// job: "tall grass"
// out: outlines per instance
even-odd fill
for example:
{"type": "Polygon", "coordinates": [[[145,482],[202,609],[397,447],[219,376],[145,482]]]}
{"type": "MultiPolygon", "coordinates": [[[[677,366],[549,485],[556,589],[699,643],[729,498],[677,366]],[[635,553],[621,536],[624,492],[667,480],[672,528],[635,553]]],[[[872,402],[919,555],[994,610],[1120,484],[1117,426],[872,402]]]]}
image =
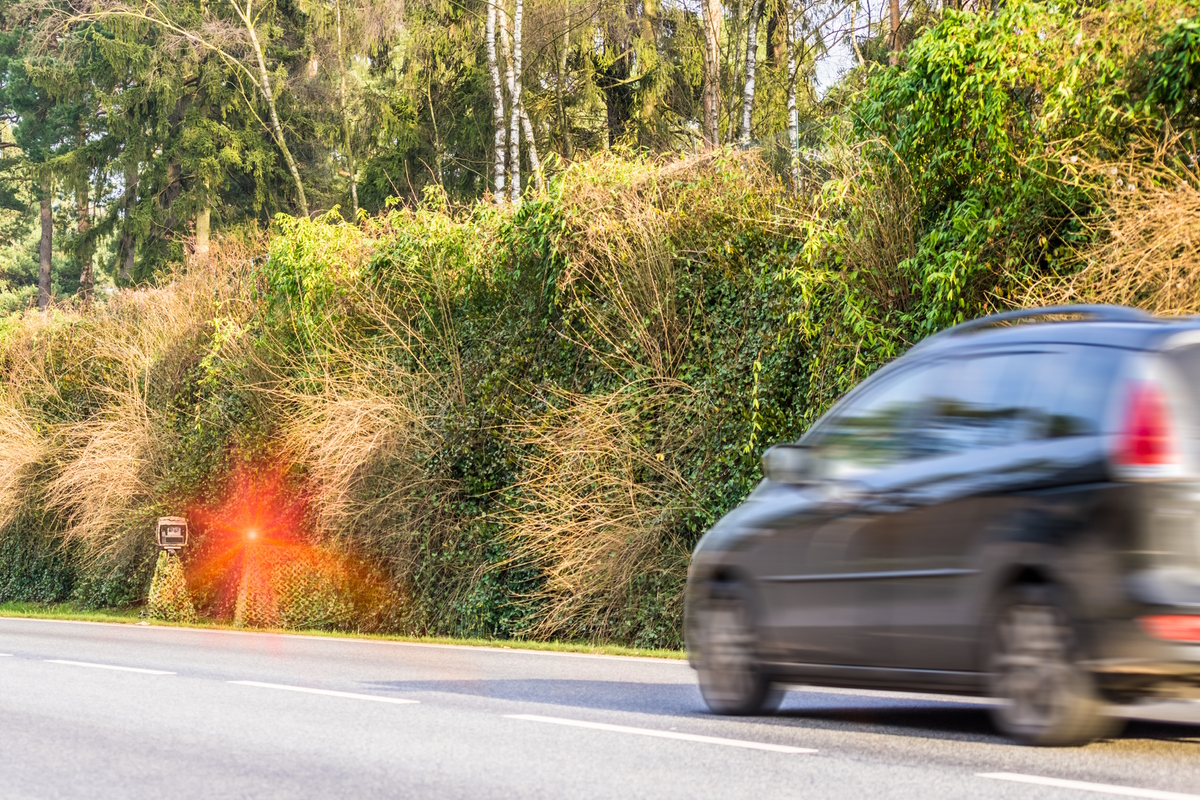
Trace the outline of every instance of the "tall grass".
{"type": "Polygon", "coordinates": [[[3,393],[0,397],[0,439],[5,457],[0,461],[0,536],[4,535],[22,504],[34,504],[57,540],[85,564],[108,562],[146,553],[152,534],[152,520],[163,500],[155,493],[170,466],[166,462],[176,438],[160,403],[152,404],[150,396],[169,399],[178,368],[181,344],[207,336],[218,316],[250,313],[241,280],[255,243],[231,241],[218,261],[199,269],[176,273],[161,286],[128,291],[89,312],[64,304],[42,314],[30,311],[10,320],[0,339],[0,361],[3,365],[3,393]]]}
{"type": "MultiPolygon", "coordinates": [[[[673,398],[662,386],[632,387],[602,396],[560,395],[544,414],[518,426],[528,451],[519,488],[520,503],[513,507],[508,535],[514,543],[513,558],[536,566],[546,579],[530,599],[537,602],[529,634],[539,638],[554,637],[612,639],[631,602],[635,581],[657,571],[679,577],[685,572],[689,551],[678,517],[694,502],[693,486],[673,465],[677,454],[653,451],[638,435],[639,418],[649,411],[667,411],[673,398]]],[[[678,595],[668,602],[677,611],[678,595]]]]}

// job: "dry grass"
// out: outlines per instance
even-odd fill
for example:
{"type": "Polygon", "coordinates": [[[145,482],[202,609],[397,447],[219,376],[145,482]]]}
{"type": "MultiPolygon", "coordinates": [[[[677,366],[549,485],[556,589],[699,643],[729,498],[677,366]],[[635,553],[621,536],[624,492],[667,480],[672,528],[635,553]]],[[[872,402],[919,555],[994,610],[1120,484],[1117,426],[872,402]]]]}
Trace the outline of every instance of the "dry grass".
{"type": "Polygon", "coordinates": [[[0,531],[4,530],[13,520],[32,495],[38,466],[44,462],[51,450],[51,442],[45,431],[34,422],[35,417],[25,405],[21,396],[12,396],[13,392],[0,389],[0,531]]]}
{"type": "Polygon", "coordinates": [[[254,244],[231,242],[205,267],[174,275],[164,286],[125,291],[104,305],[85,313],[67,304],[47,313],[27,312],[3,343],[5,394],[0,402],[0,531],[21,503],[29,500],[26,476],[33,465],[46,461],[54,462],[37,499],[61,518],[63,540],[79,544],[86,560],[105,559],[145,543],[155,481],[171,440],[161,416],[147,401],[152,385],[181,341],[209,329],[211,319],[249,314],[245,273],[254,244]]]}
{"type": "Polygon", "coordinates": [[[1098,236],[1095,245],[1077,254],[1078,272],[1064,278],[1048,277],[1030,286],[1019,302],[1023,305],[1052,305],[1072,303],[1105,303],[1136,306],[1160,315],[1200,314],[1200,170],[1194,149],[1183,147],[1180,138],[1171,137],[1155,143],[1142,142],[1119,161],[1078,160],[1081,179],[1093,181],[1101,187],[1102,216],[1096,224],[1098,236]]]}
{"type": "Polygon", "coordinates": [[[413,546],[420,534],[445,527],[450,516],[435,497],[454,488],[447,479],[427,469],[427,461],[442,445],[441,415],[448,405],[462,401],[463,389],[453,331],[446,316],[448,286],[433,285],[413,275],[408,286],[388,296],[365,284],[347,287],[357,320],[376,335],[348,337],[331,321],[323,327],[320,345],[309,352],[304,370],[286,376],[269,363],[262,366],[274,378],[269,394],[279,410],[286,453],[305,469],[312,500],[313,523],[319,539],[348,541],[353,552],[385,554],[396,572],[408,573],[419,553],[413,546]],[[428,363],[434,352],[443,355],[448,367],[428,363]]]}
{"type": "Polygon", "coordinates": [[[678,572],[687,564],[688,550],[674,535],[672,522],[692,492],[685,479],[673,468],[667,454],[653,452],[638,443],[638,415],[667,402],[669,393],[661,390],[647,397],[634,397],[630,391],[621,391],[605,396],[560,395],[557,400],[561,408],[551,408],[543,418],[529,422],[520,432],[530,452],[524,463],[526,477],[519,485],[524,501],[512,511],[509,532],[516,553],[512,561],[536,566],[545,577],[544,588],[530,599],[537,603],[540,619],[528,633],[536,637],[588,636],[601,641],[611,634],[612,622],[626,609],[635,577],[663,570],[678,572]]]}
{"type": "Polygon", "coordinates": [[[731,198],[771,188],[775,182],[755,152],[719,152],[661,164],[624,161],[603,156],[573,166],[564,177],[562,194],[570,199],[568,243],[569,263],[559,279],[560,288],[587,325],[575,338],[578,344],[589,349],[615,372],[631,372],[645,378],[672,379],[686,352],[693,309],[677,304],[681,265],[672,244],[680,227],[702,230],[731,204],[731,198]],[[711,169],[715,159],[733,160],[734,168],[711,169]]]}
{"type": "Polygon", "coordinates": [[[291,412],[284,427],[289,451],[306,469],[314,500],[314,522],[320,535],[327,537],[352,536],[380,545],[379,536],[394,536],[396,518],[403,518],[405,526],[417,531],[438,513],[420,498],[439,483],[424,470],[424,461],[441,440],[427,409],[419,380],[408,384],[391,376],[379,376],[379,369],[343,378],[330,378],[316,395],[293,389],[284,390],[291,412]]]}
{"type": "Polygon", "coordinates": [[[136,386],[114,391],[114,401],[100,413],[81,421],[62,425],[59,436],[63,443],[59,453],[60,468],[58,474],[47,486],[45,498],[47,507],[59,513],[65,525],[64,539],[82,543],[90,556],[100,558],[118,555],[140,533],[147,539],[148,528],[138,532],[139,523],[147,524],[142,510],[152,503],[152,466],[161,446],[163,428],[136,386]]]}

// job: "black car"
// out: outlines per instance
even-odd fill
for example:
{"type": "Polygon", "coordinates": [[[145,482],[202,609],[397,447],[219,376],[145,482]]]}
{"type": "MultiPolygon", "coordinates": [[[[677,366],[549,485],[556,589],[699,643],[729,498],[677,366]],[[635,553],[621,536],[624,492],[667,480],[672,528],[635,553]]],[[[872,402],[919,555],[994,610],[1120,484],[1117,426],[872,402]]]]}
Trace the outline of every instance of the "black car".
{"type": "Polygon", "coordinates": [[[695,550],[688,577],[685,624],[689,655],[708,706],[717,713],[750,714],[774,710],[785,686],[806,684],[993,696],[997,726],[1021,741],[1046,745],[1081,744],[1116,732],[1118,722],[1105,708],[1147,697],[1200,697],[1200,318],[1161,319],[1121,306],[1077,306],[1012,312],[969,322],[929,338],[865,381],[818,421],[797,444],[775,446],[764,455],[765,479],[750,496],[706,533],[695,550]]]}

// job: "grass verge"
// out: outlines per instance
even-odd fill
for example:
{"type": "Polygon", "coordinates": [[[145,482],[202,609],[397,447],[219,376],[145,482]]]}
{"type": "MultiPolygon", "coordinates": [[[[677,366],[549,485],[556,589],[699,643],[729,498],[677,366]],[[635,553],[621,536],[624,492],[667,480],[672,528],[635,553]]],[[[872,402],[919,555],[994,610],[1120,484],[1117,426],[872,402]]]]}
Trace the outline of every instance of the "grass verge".
{"type": "Polygon", "coordinates": [[[313,630],[293,630],[254,628],[248,629],[211,621],[205,621],[184,625],[145,619],[140,616],[142,610],[137,608],[122,609],[84,610],[71,603],[45,604],[21,602],[0,603],[0,617],[64,620],[156,626],[230,630],[320,637],[453,645],[458,646],[635,657],[645,657],[679,660],[687,658],[685,652],[677,650],[645,649],[614,645],[577,642],[470,639],[460,639],[449,637],[426,637],[313,630]]]}

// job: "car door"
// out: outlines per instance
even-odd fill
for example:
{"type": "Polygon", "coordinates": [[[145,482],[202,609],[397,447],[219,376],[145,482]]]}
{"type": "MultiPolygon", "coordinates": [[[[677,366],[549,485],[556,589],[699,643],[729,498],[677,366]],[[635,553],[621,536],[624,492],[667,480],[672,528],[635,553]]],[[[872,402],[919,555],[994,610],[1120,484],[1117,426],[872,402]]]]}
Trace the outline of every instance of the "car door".
{"type": "Polygon", "coordinates": [[[1021,435],[1020,394],[1025,392],[1029,353],[995,352],[944,358],[933,367],[922,414],[912,432],[914,458],[910,468],[893,482],[885,499],[891,510],[887,525],[875,529],[867,546],[878,554],[871,623],[864,631],[870,665],[925,670],[965,670],[969,648],[967,633],[969,616],[963,603],[979,574],[973,542],[980,528],[981,499],[1001,467],[995,454],[1021,435]]]}
{"type": "Polygon", "coordinates": [[[874,587],[860,577],[874,568],[870,560],[878,556],[865,546],[872,539],[870,532],[885,515],[863,503],[864,498],[878,496],[887,482],[909,458],[911,419],[920,409],[928,377],[926,364],[913,364],[888,372],[822,421],[807,440],[822,478],[820,500],[801,517],[776,522],[756,556],[769,633],[793,661],[821,664],[854,664],[863,661],[863,628],[869,621],[863,610],[872,607],[863,599],[874,587]]]}
{"type": "Polygon", "coordinates": [[[889,578],[881,580],[880,594],[888,608],[885,626],[870,629],[866,635],[882,641],[875,649],[888,655],[888,665],[905,669],[967,671],[978,668],[977,635],[985,602],[983,577],[1003,554],[997,542],[1029,534],[1034,516],[1070,516],[1071,493],[1044,493],[1086,478],[1088,454],[1095,445],[1110,373],[1091,348],[1048,346],[972,357],[968,362],[949,360],[938,369],[922,430],[915,436],[926,455],[903,493],[906,510],[893,515],[893,523],[875,546],[886,553],[889,578]]]}

